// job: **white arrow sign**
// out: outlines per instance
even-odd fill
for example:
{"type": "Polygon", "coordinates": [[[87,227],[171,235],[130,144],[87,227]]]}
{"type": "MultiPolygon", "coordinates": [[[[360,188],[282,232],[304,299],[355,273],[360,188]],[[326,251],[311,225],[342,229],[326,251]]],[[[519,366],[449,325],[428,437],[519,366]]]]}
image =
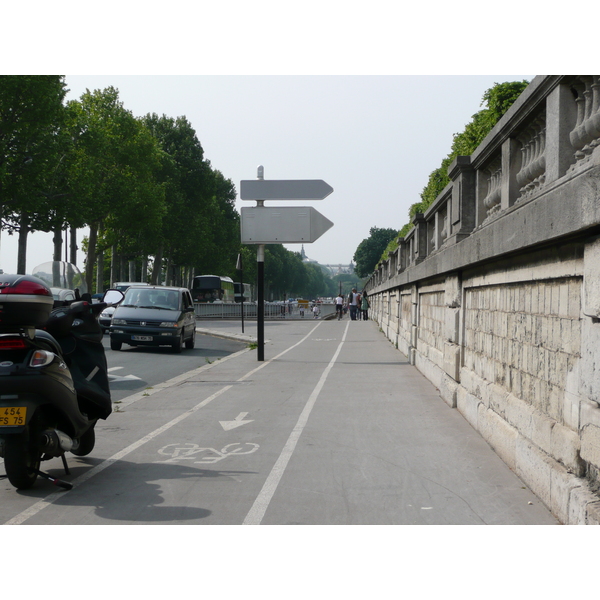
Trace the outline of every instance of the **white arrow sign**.
{"type": "Polygon", "coordinates": [[[333,188],[323,180],[242,180],[240,183],[240,198],[243,200],[321,200],[333,192],[333,188]]]}
{"type": "Polygon", "coordinates": [[[242,207],[241,212],[241,242],[247,244],[292,243],[313,243],[334,224],[312,207],[242,207]]]}
{"type": "Polygon", "coordinates": [[[108,369],[108,377],[109,381],[114,382],[140,380],[141,382],[141,378],[130,374],[131,375],[122,376],[114,375],[110,372],[117,370],[123,369],[125,367],[113,367],[108,369]]]}
{"type": "Polygon", "coordinates": [[[219,421],[224,430],[227,431],[249,423],[253,422],[253,420],[244,420],[244,418],[249,413],[243,412],[238,415],[233,421],[219,421]]]}

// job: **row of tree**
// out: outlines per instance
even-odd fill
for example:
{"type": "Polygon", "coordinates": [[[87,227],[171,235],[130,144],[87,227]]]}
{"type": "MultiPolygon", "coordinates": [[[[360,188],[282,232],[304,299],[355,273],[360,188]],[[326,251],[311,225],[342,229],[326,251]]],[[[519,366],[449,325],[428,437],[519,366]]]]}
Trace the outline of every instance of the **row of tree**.
{"type": "MultiPolygon", "coordinates": [[[[189,120],[151,114],[138,118],[125,108],[115,87],[85,92],[80,99],[65,102],[67,90],[64,76],[0,76],[0,209],[1,229],[19,235],[17,272],[24,273],[28,234],[35,231],[54,232],[54,261],[62,258],[63,231],[89,227],[89,237],[83,241],[87,289],[101,291],[118,279],[189,285],[194,274],[214,273],[238,278],[235,269],[238,254],[242,252],[246,281],[254,281],[256,268],[253,248],[240,246],[239,215],[235,208],[236,189],[232,182],[210,164],[189,120]]],[[[265,279],[273,294],[280,297],[285,293],[308,297],[330,294],[335,283],[317,266],[303,263],[299,255],[280,246],[269,246],[266,254],[265,279]]],[[[71,243],[71,262],[75,262],[75,243],[71,243]]]]}
{"type": "Polygon", "coordinates": [[[417,213],[424,213],[450,181],[447,171],[452,161],[459,155],[468,156],[472,154],[499,120],[506,112],[528,85],[527,80],[515,82],[507,82],[495,85],[484,93],[481,104],[484,108],[475,114],[462,132],[454,134],[450,152],[437,169],[432,171],[420,196],[421,200],[409,207],[409,222],[398,230],[390,229],[371,228],[369,237],[360,243],[353,258],[356,265],[356,273],[361,277],[368,277],[380,262],[387,259],[389,253],[397,247],[397,239],[406,235],[413,227],[412,221],[417,213]]]}

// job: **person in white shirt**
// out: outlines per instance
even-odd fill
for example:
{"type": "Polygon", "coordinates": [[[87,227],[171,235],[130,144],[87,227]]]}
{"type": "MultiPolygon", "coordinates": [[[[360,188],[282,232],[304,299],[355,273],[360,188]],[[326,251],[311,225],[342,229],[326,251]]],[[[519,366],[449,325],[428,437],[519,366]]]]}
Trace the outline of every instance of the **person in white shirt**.
{"type": "Polygon", "coordinates": [[[344,300],[343,296],[340,292],[336,298],[335,300],[337,317],[339,321],[342,318],[343,314],[343,308],[344,300]]]}
{"type": "Polygon", "coordinates": [[[349,307],[351,320],[357,320],[357,311],[359,307],[360,298],[360,294],[358,294],[356,288],[352,288],[352,292],[350,294],[348,298],[349,307]]]}

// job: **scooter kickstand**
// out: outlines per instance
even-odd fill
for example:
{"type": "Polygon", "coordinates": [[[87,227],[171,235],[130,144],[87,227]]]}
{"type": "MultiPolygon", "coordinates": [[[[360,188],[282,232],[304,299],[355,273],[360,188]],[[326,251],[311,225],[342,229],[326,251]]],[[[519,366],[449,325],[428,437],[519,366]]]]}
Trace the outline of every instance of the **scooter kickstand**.
{"type": "Polygon", "coordinates": [[[35,473],[39,476],[50,481],[54,484],[67,490],[71,490],[74,486],[72,484],[53,477],[48,474],[36,469],[31,469],[31,471],[35,473]]]}
{"type": "Polygon", "coordinates": [[[63,466],[65,470],[66,475],[70,475],[71,474],[66,460],[65,453],[61,454],[61,458],[63,463],[63,466]]]}

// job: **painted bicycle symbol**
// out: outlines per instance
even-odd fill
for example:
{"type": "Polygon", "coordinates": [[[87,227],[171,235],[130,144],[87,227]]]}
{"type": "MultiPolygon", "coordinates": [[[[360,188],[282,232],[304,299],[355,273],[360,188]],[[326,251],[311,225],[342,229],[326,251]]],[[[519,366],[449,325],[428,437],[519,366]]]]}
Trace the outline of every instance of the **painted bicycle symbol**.
{"type": "Polygon", "coordinates": [[[161,463],[174,463],[185,460],[192,460],[197,464],[210,464],[215,463],[233,455],[251,454],[258,450],[259,444],[249,443],[236,443],[228,444],[220,450],[212,448],[201,447],[195,443],[175,444],[170,444],[158,450],[159,454],[172,457],[163,461],[154,461],[161,463]]]}

